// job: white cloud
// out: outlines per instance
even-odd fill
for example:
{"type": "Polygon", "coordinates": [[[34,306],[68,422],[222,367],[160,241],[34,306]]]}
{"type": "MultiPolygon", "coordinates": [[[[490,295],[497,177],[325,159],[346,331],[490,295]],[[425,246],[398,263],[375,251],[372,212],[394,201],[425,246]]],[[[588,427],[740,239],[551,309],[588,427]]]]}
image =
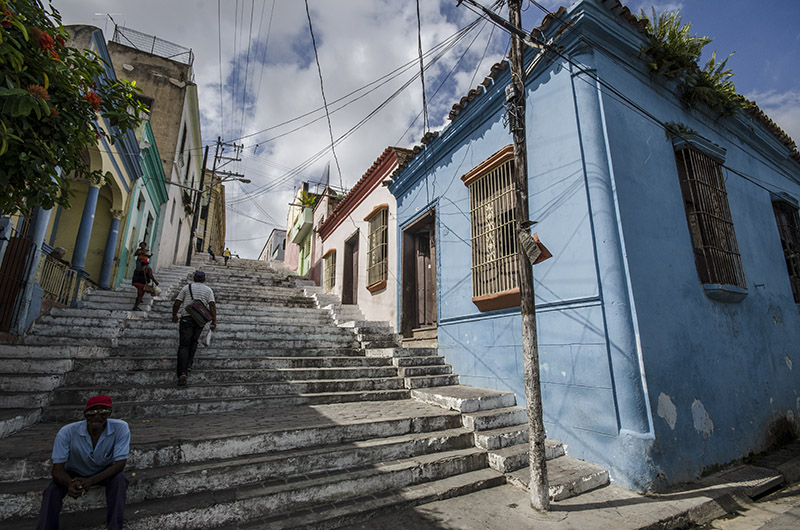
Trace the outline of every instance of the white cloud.
{"type": "Polygon", "coordinates": [[[787,133],[797,142],[800,141],[800,90],[790,90],[792,91],[781,92],[771,91],[760,93],[753,93],[745,94],[746,98],[756,102],[761,109],[787,133]]]}
{"type": "MultiPolygon", "coordinates": [[[[204,143],[210,143],[219,135],[229,141],[270,127],[323,106],[319,78],[309,35],[304,1],[275,2],[265,62],[262,47],[251,45],[247,74],[250,98],[242,103],[241,98],[250,32],[250,11],[253,6],[253,43],[265,41],[273,2],[239,2],[239,18],[234,17],[236,5],[229,1],[197,0],[191,3],[157,0],[54,0],[66,23],[95,24],[111,39],[114,27],[102,13],[109,13],[122,25],[192,49],[195,55],[194,74],[199,87],[204,143]],[[231,90],[234,67],[239,81],[236,92],[231,90]],[[220,72],[224,88],[220,105],[220,72]],[[220,127],[220,106],[225,127],[220,127]],[[254,99],[260,78],[261,91],[254,99]]],[[[416,62],[398,78],[340,110],[336,100],[418,57],[416,3],[385,0],[357,0],[330,2],[309,0],[334,137],[339,138],[380,105],[396,90],[420,70],[416,62]]],[[[331,161],[331,184],[339,184],[339,174],[331,154],[327,154],[292,177],[286,174],[331,143],[327,122],[320,111],[291,124],[239,141],[246,146],[241,162],[225,168],[243,173],[253,182],[244,189],[255,190],[271,184],[275,189],[258,196],[259,209],[251,201],[237,202],[243,195],[237,183],[226,186],[227,199],[248,215],[284,225],[293,187],[299,180],[319,180],[326,163],[331,161]],[[271,141],[266,141],[321,116],[302,130],[271,141]]],[[[353,185],[388,145],[407,147],[418,142],[422,134],[422,118],[403,134],[422,109],[421,82],[417,80],[336,148],[345,188],[353,185]]],[[[451,105],[469,90],[474,71],[484,49],[492,26],[486,26],[453,76],[433,98],[433,93],[472,39],[472,35],[425,72],[430,125],[436,129],[444,124],[451,105]]],[[[447,0],[425,0],[421,5],[423,51],[427,51],[476,18],[474,13],[447,0]]],[[[255,257],[263,245],[263,240],[232,242],[262,234],[265,240],[271,227],[229,211],[227,234],[232,250],[245,257],[255,257]]],[[[481,81],[504,51],[508,36],[496,29],[492,45],[472,85],[481,81]]],[[[536,13],[537,24],[543,13],[536,13]]]]}

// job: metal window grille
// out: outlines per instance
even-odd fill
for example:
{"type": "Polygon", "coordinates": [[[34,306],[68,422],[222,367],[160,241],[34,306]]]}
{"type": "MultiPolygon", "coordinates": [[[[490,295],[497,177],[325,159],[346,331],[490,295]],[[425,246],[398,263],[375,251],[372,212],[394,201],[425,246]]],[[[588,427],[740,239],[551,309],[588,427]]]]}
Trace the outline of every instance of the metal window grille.
{"type": "Polygon", "coordinates": [[[517,239],[515,235],[515,216],[513,174],[513,160],[510,160],[469,184],[472,255],[473,296],[478,297],[505,292],[518,288],[517,261],[517,239]]]}
{"type": "Polygon", "coordinates": [[[746,284],[739,250],[729,207],[725,185],[720,165],[708,156],[692,148],[683,148],[675,153],[688,224],[695,253],[695,262],[701,283],[729,284],[745,288],[746,284]]]}
{"type": "Polygon", "coordinates": [[[388,209],[383,209],[374,215],[369,222],[369,235],[368,268],[367,273],[368,285],[372,285],[376,283],[387,279],[388,275],[388,209]]]}
{"type": "Polygon", "coordinates": [[[325,292],[330,292],[334,288],[335,284],[335,279],[336,253],[332,252],[324,257],[324,288],[325,292]]]}
{"type": "Polygon", "coordinates": [[[788,203],[783,201],[775,201],[773,204],[773,209],[778,227],[795,303],[800,303],[800,222],[797,209],[788,203]]]}

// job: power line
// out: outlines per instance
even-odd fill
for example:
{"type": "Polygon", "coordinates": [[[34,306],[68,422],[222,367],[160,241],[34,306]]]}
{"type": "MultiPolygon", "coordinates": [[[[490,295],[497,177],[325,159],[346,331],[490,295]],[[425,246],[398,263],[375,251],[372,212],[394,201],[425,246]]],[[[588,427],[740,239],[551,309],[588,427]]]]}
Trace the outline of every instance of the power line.
{"type": "Polygon", "coordinates": [[[308,22],[309,30],[311,37],[319,78],[322,97],[326,115],[331,144],[330,148],[337,166],[338,176],[339,176],[340,186],[343,187],[341,168],[334,146],[335,144],[332,130],[332,126],[328,109],[327,99],[325,93],[323,80],[315,38],[308,4],[308,0],[305,0],[305,4],[308,22]]]}
{"type": "MultiPolygon", "coordinates": [[[[331,101],[331,104],[338,103],[374,85],[378,85],[366,93],[368,94],[392,80],[396,79],[404,72],[414,67],[417,63],[417,59],[415,58],[400,66],[388,73],[367,84],[352,91],[337,99],[331,101]]],[[[475,20],[433,47],[424,54],[426,58],[437,53],[443,48],[450,49],[475,27],[479,21],[475,20]]],[[[232,141],[240,141],[263,133],[269,131],[311,115],[324,109],[324,107],[317,108],[298,116],[256,132],[233,139],[232,141]]],[[[334,113],[350,103],[348,103],[334,110],[331,112],[334,113]]],[[[364,94],[353,100],[354,102],[362,98],[367,94],[364,94]]],[[[264,143],[262,140],[257,143],[264,143]]]]}
{"type": "Polygon", "coordinates": [[[223,80],[222,57],[221,18],[221,0],[218,0],[218,42],[219,64],[219,87],[220,109],[220,131],[224,131],[223,95],[223,80]]]}
{"type": "MultiPolygon", "coordinates": [[[[250,56],[252,41],[252,35],[254,8],[255,0],[251,0],[251,9],[249,30],[247,56],[245,70],[245,78],[242,90],[243,90],[241,106],[241,117],[239,131],[240,136],[243,129],[244,124],[245,106],[247,98],[248,88],[248,80],[250,65],[250,56]]],[[[262,10],[262,16],[263,14],[263,8],[262,10]]]]}
{"type": "Polygon", "coordinates": [[[421,22],[419,0],[416,0],[417,30],[418,28],[418,51],[420,71],[420,75],[422,90],[423,118],[423,135],[429,131],[429,119],[428,115],[425,88],[422,45],[421,38],[421,22]]]}

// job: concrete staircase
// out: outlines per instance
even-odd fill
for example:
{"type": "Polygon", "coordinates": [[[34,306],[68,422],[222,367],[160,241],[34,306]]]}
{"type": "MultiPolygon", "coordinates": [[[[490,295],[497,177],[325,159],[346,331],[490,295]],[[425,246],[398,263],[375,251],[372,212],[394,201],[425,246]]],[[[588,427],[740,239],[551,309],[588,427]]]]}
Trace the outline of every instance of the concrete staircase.
{"type": "MultiPolygon", "coordinates": [[[[49,457],[55,432],[66,422],[80,420],[84,402],[93,394],[108,393],[114,401],[114,416],[130,422],[133,446],[126,469],[131,481],[127,496],[126,529],[242,528],[332,528],[361,521],[375,513],[455,496],[505,483],[511,466],[496,455],[525,436],[502,433],[525,419],[508,395],[461,386],[434,348],[400,348],[383,326],[369,323],[360,318],[335,322],[330,311],[302,291],[295,278],[269,270],[260,262],[233,259],[227,267],[195,258],[216,294],[219,323],[210,347],[200,346],[187,387],[175,386],[176,325],[171,320],[172,299],[192,269],[179,267],[158,273],[159,282],[171,285],[141,313],[115,314],[118,326],[102,326],[91,313],[62,314],[63,322],[78,318],[84,335],[55,320],[40,322],[22,346],[0,348],[1,361],[11,375],[40,377],[40,399],[19,402],[19,409],[35,411],[36,424],[0,439],[0,527],[11,529],[31,527],[50,474],[49,457]],[[104,341],[99,328],[117,329],[112,340],[104,341]],[[53,338],[59,346],[40,346],[45,337],[53,338]]],[[[66,499],[61,522],[65,527],[104,528],[104,491],[95,489],[78,500],[66,499]]],[[[114,304],[127,301],[125,289],[86,311],[125,312],[114,304]]],[[[551,441],[553,463],[564,458],[562,445],[551,441]]]]}
{"type": "Polygon", "coordinates": [[[67,373],[75,369],[77,361],[109,357],[127,322],[146,318],[148,309],[160,300],[171,300],[185,281],[192,268],[175,266],[157,275],[162,291],[160,298],[146,295],[139,311],[131,311],[136,297],[136,290],[131,284],[124,284],[116,291],[89,290],[81,308],[51,308],[49,313],[38,318],[19,345],[0,345],[0,438],[7,436],[42,419],[42,409],[53,403],[54,391],[65,383],[67,373]]]}

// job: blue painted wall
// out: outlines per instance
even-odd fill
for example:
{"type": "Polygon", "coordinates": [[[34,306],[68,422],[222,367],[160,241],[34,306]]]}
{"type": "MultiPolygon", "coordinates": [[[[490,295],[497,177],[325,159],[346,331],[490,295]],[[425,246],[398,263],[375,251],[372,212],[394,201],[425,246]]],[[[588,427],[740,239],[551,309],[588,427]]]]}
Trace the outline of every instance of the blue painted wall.
{"type": "MultiPolygon", "coordinates": [[[[783,190],[800,199],[800,165],[788,159],[788,150],[761,126],[748,119],[718,119],[709,112],[685,109],[671,89],[651,80],[637,56],[643,37],[634,27],[592,0],[575,5],[569,13],[578,22],[560,41],[573,63],[557,58],[541,65],[527,81],[528,106],[527,119],[531,220],[554,257],[534,267],[544,416],[548,436],[566,442],[569,454],[609,467],[616,483],[644,491],[694,478],[706,467],[735,460],[770,443],[770,425],[781,417],[795,423],[800,409],[797,345],[800,341],[800,313],[793,300],[768,191],[731,172],[725,173],[728,196],[748,286],[748,296],[736,305],[708,299],[698,279],[671,145],[662,126],[634,111],[596,83],[582,68],[596,74],[664,122],[682,122],[727,151],[726,165],[753,178],[770,190],[783,190]]],[[[397,198],[399,230],[431,208],[436,208],[439,348],[464,384],[513,390],[524,403],[519,309],[481,313],[472,302],[469,194],[460,177],[512,141],[503,123],[503,90],[510,78],[507,69],[405,167],[389,188],[397,198]]]]}

